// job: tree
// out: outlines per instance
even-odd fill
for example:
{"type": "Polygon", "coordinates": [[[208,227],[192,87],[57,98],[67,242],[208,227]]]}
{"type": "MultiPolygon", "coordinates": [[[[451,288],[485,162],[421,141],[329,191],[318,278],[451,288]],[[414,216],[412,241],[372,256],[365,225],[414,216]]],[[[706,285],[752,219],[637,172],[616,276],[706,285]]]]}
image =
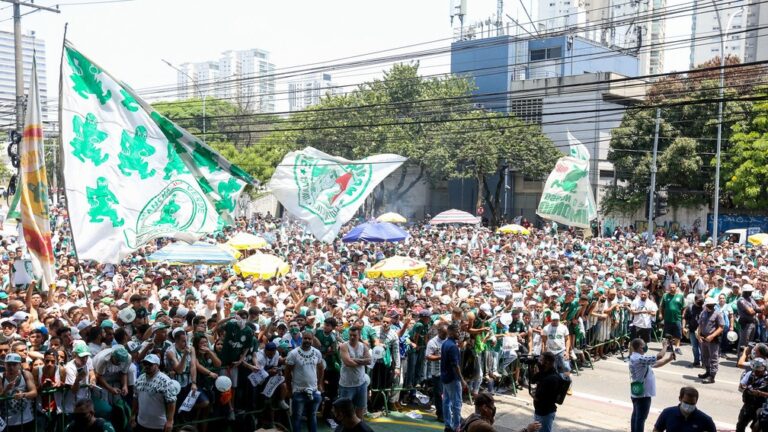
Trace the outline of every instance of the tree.
{"type": "Polygon", "coordinates": [[[729,151],[722,160],[722,171],[724,180],[724,189],[729,193],[732,205],[737,208],[756,209],[764,209],[768,207],[768,157],[768,102],[762,101],[755,104],[754,111],[755,116],[750,121],[734,125],[729,151]]]}
{"type": "Polygon", "coordinates": [[[284,138],[284,143],[293,141],[300,146],[312,146],[328,153],[351,159],[358,159],[377,153],[394,153],[407,157],[408,161],[392,175],[396,182],[380,186],[373,194],[377,207],[390,202],[407,193],[422,180],[431,183],[459,178],[472,178],[478,180],[479,196],[485,196],[495,215],[500,193],[493,194],[486,180],[511,162],[526,175],[543,176],[551,169],[559,153],[538,127],[525,124],[513,117],[479,109],[472,104],[471,93],[475,85],[465,77],[450,76],[426,79],[418,75],[418,63],[394,65],[382,78],[364,84],[348,94],[327,96],[317,105],[295,115],[279,126],[295,136],[284,138]]]}
{"type": "Polygon", "coordinates": [[[205,119],[202,114],[202,102],[199,98],[173,102],[161,102],[153,105],[156,110],[193,134],[204,139],[206,143],[232,163],[238,166],[263,183],[269,180],[275,167],[289,150],[291,144],[284,139],[288,136],[279,136],[265,131],[273,127],[280,121],[274,115],[259,115],[258,121],[247,121],[254,116],[238,106],[223,100],[207,98],[205,119]],[[202,133],[203,122],[205,122],[206,134],[202,133]]]}
{"type": "MultiPolygon", "coordinates": [[[[609,189],[602,206],[605,213],[631,213],[644,205],[650,182],[650,168],[655,126],[656,106],[661,105],[657,189],[667,189],[672,197],[670,205],[704,204],[710,202],[714,189],[714,173],[718,119],[719,81],[719,57],[698,66],[688,74],[675,74],[662,78],[648,89],[646,103],[626,112],[619,128],[613,130],[608,158],[615,166],[617,185],[609,189]]],[[[751,95],[760,80],[754,78],[765,76],[764,66],[740,67],[737,57],[730,56],[725,60],[728,67],[726,71],[725,107],[722,132],[723,151],[727,151],[731,133],[730,126],[737,122],[750,122],[753,102],[736,99],[751,95]]],[[[722,194],[722,203],[733,203],[729,194],[722,194]]]]}

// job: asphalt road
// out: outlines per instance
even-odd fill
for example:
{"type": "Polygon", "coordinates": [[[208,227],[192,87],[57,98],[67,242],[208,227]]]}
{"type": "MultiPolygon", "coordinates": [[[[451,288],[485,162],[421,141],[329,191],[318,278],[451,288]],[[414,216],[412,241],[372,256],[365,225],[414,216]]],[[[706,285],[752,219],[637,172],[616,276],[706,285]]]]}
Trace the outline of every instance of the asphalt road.
{"type": "MultiPolygon", "coordinates": [[[[575,431],[628,431],[632,408],[629,393],[629,374],[627,364],[618,357],[614,356],[594,364],[594,370],[588,369],[573,377],[573,393],[558,410],[555,430],[564,432],[575,431]]],[[[646,426],[646,431],[651,431],[658,415],[664,408],[678,404],[679,389],[684,386],[693,386],[699,390],[700,396],[697,407],[715,420],[719,431],[735,431],[735,424],[741,405],[741,394],[737,389],[741,370],[736,368],[736,361],[733,354],[720,361],[720,369],[715,384],[702,384],[696,376],[704,370],[689,368],[692,358],[690,346],[682,346],[683,356],[661,368],[655,369],[657,390],[646,426]]],[[[532,400],[526,391],[520,391],[516,397],[504,395],[497,397],[497,428],[502,431],[517,431],[532,421],[532,400]]],[[[651,343],[649,353],[658,353],[659,344],[651,343]]]]}

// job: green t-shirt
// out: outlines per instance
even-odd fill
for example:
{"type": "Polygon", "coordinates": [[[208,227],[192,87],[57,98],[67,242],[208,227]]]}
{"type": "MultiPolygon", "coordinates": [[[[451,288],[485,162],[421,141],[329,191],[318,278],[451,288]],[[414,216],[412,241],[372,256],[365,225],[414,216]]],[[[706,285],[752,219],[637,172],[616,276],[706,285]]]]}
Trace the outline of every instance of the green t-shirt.
{"type": "Polygon", "coordinates": [[[419,320],[412,328],[409,334],[410,340],[416,343],[418,347],[425,347],[427,343],[426,337],[428,333],[429,329],[429,325],[426,325],[419,320]]]}
{"type": "MultiPolygon", "coordinates": [[[[360,333],[361,342],[362,341],[369,344],[372,348],[374,344],[377,337],[375,330],[371,327],[366,325],[362,329],[360,333]]],[[[343,341],[349,341],[349,327],[343,331],[341,336],[343,341]]]]}
{"type": "Polygon", "coordinates": [[[236,321],[230,321],[225,324],[224,329],[226,333],[221,356],[222,366],[229,366],[234,362],[238,361],[243,353],[251,348],[254,338],[253,330],[247,324],[242,330],[236,321]]]}
{"type": "Polygon", "coordinates": [[[336,335],[333,333],[326,335],[323,329],[316,329],[315,336],[321,344],[321,348],[320,350],[324,360],[326,361],[326,368],[331,370],[338,371],[340,370],[340,359],[338,349],[333,346],[338,344],[337,343],[336,335]]]}
{"type": "Polygon", "coordinates": [[[662,298],[662,306],[664,313],[664,320],[667,322],[682,322],[682,312],[685,302],[684,297],[680,292],[673,295],[666,293],[662,298]]]}
{"type": "Polygon", "coordinates": [[[562,312],[563,311],[566,317],[567,322],[570,323],[574,319],[575,319],[580,309],[580,307],[578,299],[575,299],[569,303],[564,303],[562,307],[562,312]]]}

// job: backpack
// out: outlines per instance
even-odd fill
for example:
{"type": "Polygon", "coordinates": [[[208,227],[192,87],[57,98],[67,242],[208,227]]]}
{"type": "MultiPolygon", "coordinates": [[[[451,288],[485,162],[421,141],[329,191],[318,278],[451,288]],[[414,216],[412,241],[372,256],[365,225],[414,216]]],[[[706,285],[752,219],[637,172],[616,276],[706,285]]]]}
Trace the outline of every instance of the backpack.
{"type": "Polygon", "coordinates": [[[112,406],[111,423],[115,430],[115,432],[122,432],[130,430],[131,409],[125,401],[121,398],[116,398],[112,406]]]}

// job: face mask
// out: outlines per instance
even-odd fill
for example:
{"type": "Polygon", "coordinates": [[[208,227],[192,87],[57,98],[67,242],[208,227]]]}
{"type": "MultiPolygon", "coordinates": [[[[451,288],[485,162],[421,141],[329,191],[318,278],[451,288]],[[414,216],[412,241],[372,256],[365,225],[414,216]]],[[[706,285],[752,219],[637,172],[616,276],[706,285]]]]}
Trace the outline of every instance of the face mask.
{"type": "Polygon", "coordinates": [[[646,353],[648,351],[648,347],[646,344],[643,348],[643,353],[646,353]]]}
{"type": "Polygon", "coordinates": [[[290,334],[293,335],[295,335],[299,333],[300,331],[300,329],[296,328],[291,328],[290,330],[290,334]]]}
{"type": "Polygon", "coordinates": [[[681,412],[686,416],[691,414],[696,409],[696,405],[686,404],[688,403],[681,402],[680,407],[681,412]]]}

